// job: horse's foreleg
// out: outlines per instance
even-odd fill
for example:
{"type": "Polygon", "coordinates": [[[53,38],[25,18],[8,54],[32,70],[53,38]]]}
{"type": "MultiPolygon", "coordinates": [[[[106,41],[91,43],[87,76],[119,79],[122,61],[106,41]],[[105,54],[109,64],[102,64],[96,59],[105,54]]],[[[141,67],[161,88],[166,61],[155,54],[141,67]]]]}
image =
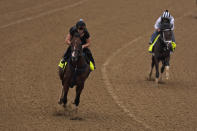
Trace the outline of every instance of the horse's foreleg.
{"type": "Polygon", "coordinates": [[[62,91],[60,99],[58,103],[58,104],[62,104],[63,103],[64,91],[64,87],[62,87],[62,91]]]}
{"type": "Polygon", "coordinates": [[[65,107],[67,103],[67,95],[69,90],[69,86],[66,84],[65,84],[62,89],[62,92],[61,97],[59,103],[59,104],[63,104],[61,103],[65,104],[63,106],[65,107]]]}
{"type": "Polygon", "coordinates": [[[159,77],[159,62],[157,61],[155,62],[156,72],[156,77],[155,81],[158,85],[159,79],[158,81],[159,77]]]}
{"type": "Polygon", "coordinates": [[[80,102],[80,96],[82,91],[84,87],[84,83],[82,84],[81,85],[76,87],[76,95],[74,103],[77,107],[78,106],[80,102]]]}
{"type": "Polygon", "coordinates": [[[168,66],[166,66],[166,78],[168,81],[169,77],[169,71],[170,67],[168,66]]]}
{"type": "Polygon", "coordinates": [[[165,64],[163,60],[162,63],[161,72],[160,81],[162,81],[162,78],[165,67],[165,64]]]}
{"type": "Polygon", "coordinates": [[[169,71],[170,67],[169,66],[170,56],[166,58],[165,67],[166,65],[166,78],[168,81],[169,77],[169,71]]]}
{"type": "Polygon", "coordinates": [[[154,57],[152,55],[152,57],[151,70],[149,74],[149,80],[151,80],[152,74],[153,69],[155,64],[154,61],[154,57]]]}

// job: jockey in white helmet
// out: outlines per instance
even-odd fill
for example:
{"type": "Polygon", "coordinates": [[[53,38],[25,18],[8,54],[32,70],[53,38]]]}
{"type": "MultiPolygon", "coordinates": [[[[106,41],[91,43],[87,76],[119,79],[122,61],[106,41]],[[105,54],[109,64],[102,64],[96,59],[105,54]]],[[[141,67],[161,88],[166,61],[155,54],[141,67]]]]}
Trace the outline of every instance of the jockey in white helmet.
{"type": "MultiPolygon", "coordinates": [[[[149,44],[152,45],[155,39],[159,34],[159,33],[161,30],[161,24],[163,20],[168,20],[171,26],[172,34],[172,50],[173,52],[176,47],[174,33],[173,34],[174,26],[174,17],[170,14],[168,10],[165,10],[162,15],[158,18],[154,26],[155,30],[156,31],[152,34],[149,44]]],[[[152,50],[150,51],[149,49],[150,53],[152,50]]]]}

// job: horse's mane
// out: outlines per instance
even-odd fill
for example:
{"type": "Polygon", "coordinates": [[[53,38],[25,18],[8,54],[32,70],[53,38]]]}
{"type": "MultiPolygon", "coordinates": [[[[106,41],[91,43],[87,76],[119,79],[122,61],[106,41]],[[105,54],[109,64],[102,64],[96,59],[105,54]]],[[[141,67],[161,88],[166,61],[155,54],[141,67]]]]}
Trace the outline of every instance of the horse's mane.
{"type": "Polygon", "coordinates": [[[74,40],[78,40],[76,39],[80,40],[80,34],[77,32],[76,32],[72,35],[71,40],[71,44],[74,40]]]}
{"type": "Polygon", "coordinates": [[[80,38],[80,34],[77,32],[75,32],[73,36],[74,37],[80,38]]]}

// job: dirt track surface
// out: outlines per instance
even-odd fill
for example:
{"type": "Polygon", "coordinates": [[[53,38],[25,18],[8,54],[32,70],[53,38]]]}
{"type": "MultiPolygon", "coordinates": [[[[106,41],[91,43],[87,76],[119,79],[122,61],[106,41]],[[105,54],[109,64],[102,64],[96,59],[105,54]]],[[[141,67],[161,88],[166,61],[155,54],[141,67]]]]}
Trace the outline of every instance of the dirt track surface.
{"type": "MultiPolygon", "coordinates": [[[[173,130],[180,131],[197,131],[197,50],[196,40],[197,32],[197,13],[195,1],[189,0],[188,1],[182,0],[176,1],[166,0],[165,3],[161,0],[153,1],[155,0],[107,0],[80,0],[36,0],[34,1],[22,0],[13,1],[9,0],[0,0],[0,42],[1,42],[0,55],[0,130],[92,130],[134,130],[138,131],[142,130],[169,131],[173,130]],[[63,53],[67,47],[64,42],[65,35],[67,34],[70,27],[81,18],[85,20],[92,37],[92,44],[91,49],[95,58],[97,66],[96,71],[92,72],[86,83],[85,88],[82,93],[79,109],[79,116],[82,120],[70,120],[70,116],[65,114],[64,110],[57,104],[61,90],[61,84],[57,74],[57,65],[63,53]],[[169,9],[175,18],[175,33],[177,44],[177,48],[171,59],[170,74],[170,80],[165,81],[156,88],[154,82],[146,81],[150,66],[151,55],[147,51],[149,38],[153,30],[153,25],[158,16],[162,13],[164,9],[169,9]]],[[[74,88],[69,91],[69,101],[73,101],[74,97],[74,88]]]]}

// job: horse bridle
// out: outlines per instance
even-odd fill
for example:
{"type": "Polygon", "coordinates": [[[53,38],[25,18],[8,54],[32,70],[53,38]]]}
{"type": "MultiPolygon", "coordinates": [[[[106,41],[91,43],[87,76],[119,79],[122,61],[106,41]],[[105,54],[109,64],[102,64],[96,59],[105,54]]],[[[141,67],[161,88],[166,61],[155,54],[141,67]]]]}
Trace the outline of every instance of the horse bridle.
{"type": "MultiPolygon", "coordinates": [[[[86,64],[80,68],[76,67],[78,66],[74,67],[71,63],[69,63],[71,70],[76,71],[77,69],[78,72],[82,72],[86,69],[87,65],[88,64],[86,64]]],[[[73,48],[74,48],[74,50],[70,52],[72,53],[73,52],[77,52],[78,54],[77,58],[78,57],[83,56],[83,51],[81,52],[80,48],[78,49],[76,49],[75,45],[77,44],[77,40],[73,41],[76,42],[72,44],[75,44],[73,48]]],[[[80,45],[79,46],[82,44],[80,43],[79,42],[80,45]]],[[[82,47],[81,46],[81,48],[82,48],[82,47]]]]}
{"type": "MultiPolygon", "coordinates": [[[[76,53],[78,55],[75,57],[78,57],[82,56],[83,53],[81,51],[78,47],[75,47],[79,45],[77,45],[78,43],[77,44],[78,40],[77,39],[72,42],[72,47],[73,45],[71,52],[71,57],[73,57],[73,53],[76,53]]],[[[79,44],[81,44],[80,42],[79,44]]]]}
{"type": "Polygon", "coordinates": [[[164,29],[163,31],[162,29],[162,34],[163,38],[162,39],[165,44],[166,44],[167,48],[168,51],[169,49],[169,47],[172,42],[172,40],[166,40],[164,34],[165,31],[171,31],[171,29],[164,29]]]}

